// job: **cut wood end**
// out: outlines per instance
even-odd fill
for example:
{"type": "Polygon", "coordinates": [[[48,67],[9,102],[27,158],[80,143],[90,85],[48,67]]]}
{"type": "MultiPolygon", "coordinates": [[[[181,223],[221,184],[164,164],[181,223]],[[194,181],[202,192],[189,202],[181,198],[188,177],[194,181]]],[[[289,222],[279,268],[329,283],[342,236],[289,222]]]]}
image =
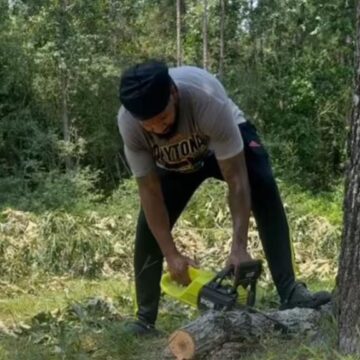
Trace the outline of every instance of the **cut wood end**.
{"type": "Polygon", "coordinates": [[[168,346],[170,350],[176,358],[178,360],[190,360],[194,358],[195,354],[195,342],[191,334],[183,330],[177,330],[171,334],[169,338],[169,342],[168,346]]]}

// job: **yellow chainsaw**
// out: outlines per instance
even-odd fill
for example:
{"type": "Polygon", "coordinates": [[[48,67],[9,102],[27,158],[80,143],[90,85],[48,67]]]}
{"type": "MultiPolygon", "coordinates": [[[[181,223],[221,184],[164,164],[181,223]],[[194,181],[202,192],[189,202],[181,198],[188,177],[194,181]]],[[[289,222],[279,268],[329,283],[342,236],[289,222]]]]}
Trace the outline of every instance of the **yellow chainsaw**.
{"type": "Polygon", "coordinates": [[[262,264],[261,260],[253,260],[241,264],[235,277],[234,268],[228,267],[215,274],[212,272],[191,267],[189,267],[189,276],[191,281],[189,285],[183,286],[172,280],[170,274],[166,273],[162,276],[161,283],[161,287],[164,293],[202,311],[211,309],[216,310],[230,310],[239,305],[254,306],[256,299],[256,289],[257,281],[262,271],[262,264]]]}

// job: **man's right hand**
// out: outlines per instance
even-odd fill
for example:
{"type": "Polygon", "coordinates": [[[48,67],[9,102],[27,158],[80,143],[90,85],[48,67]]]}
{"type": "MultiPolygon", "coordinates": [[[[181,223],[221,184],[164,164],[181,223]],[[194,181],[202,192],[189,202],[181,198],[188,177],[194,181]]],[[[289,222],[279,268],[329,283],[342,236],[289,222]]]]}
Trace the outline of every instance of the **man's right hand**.
{"type": "Polygon", "coordinates": [[[166,257],[168,268],[171,278],[180,284],[186,286],[191,282],[188,272],[188,266],[198,267],[198,264],[193,260],[188,257],[183,255],[177,252],[176,254],[166,257]]]}
{"type": "Polygon", "coordinates": [[[234,286],[236,287],[238,283],[239,273],[241,264],[252,260],[252,258],[248,252],[246,248],[240,247],[236,248],[238,249],[232,249],[232,250],[226,263],[226,267],[229,268],[233,268],[234,270],[234,286]]]}

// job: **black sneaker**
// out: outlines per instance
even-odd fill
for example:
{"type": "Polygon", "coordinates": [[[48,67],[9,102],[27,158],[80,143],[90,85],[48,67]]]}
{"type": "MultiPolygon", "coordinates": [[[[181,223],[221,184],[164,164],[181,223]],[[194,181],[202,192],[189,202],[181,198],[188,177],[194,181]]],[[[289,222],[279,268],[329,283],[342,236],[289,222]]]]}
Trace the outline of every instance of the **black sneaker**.
{"type": "Polygon", "coordinates": [[[321,291],[313,293],[309,291],[304,283],[300,282],[295,282],[292,288],[288,297],[280,306],[280,310],[291,309],[296,307],[303,308],[311,308],[315,309],[331,301],[331,294],[326,291],[321,291]]]}
{"type": "Polygon", "coordinates": [[[129,335],[138,337],[147,336],[152,336],[156,337],[162,335],[161,332],[156,329],[154,325],[140,320],[134,320],[127,322],[124,326],[124,332],[129,335]]]}

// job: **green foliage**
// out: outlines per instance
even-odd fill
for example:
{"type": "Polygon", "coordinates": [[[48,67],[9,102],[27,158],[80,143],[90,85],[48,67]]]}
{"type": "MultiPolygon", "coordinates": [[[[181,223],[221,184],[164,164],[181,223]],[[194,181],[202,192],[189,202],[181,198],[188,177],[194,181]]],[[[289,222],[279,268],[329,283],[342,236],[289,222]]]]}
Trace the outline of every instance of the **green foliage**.
{"type": "Polygon", "coordinates": [[[4,207],[0,217],[0,273],[2,277],[16,279],[23,276],[29,272],[48,272],[58,274],[71,273],[75,275],[97,276],[103,273],[123,272],[127,274],[132,267],[132,246],[135,229],[135,223],[139,206],[135,188],[136,184],[132,181],[125,181],[107,202],[100,202],[100,196],[94,187],[94,175],[89,172],[81,172],[75,176],[56,174],[51,174],[41,180],[41,187],[33,191],[31,195],[25,190],[19,191],[23,185],[17,178],[8,178],[0,184],[2,191],[4,207]],[[18,209],[26,210],[31,212],[14,210],[5,206],[14,206],[18,209]]]}
{"type": "Polygon", "coordinates": [[[289,183],[279,182],[280,189],[288,204],[291,204],[291,207],[296,215],[294,216],[302,216],[306,215],[311,216],[319,216],[327,219],[331,225],[342,227],[343,215],[342,211],[344,192],[343,185],[338,185],[330,192],[317,192],[305,191],[298,185],[289,185],[289,183]]]}
{"type": "Polygon", "coordinates": [[[5,219],[1,226],[0,247],[0,255],[1,259],[0,272],[2,276],[14,279],[21,277],[30,271],[35,272],[48,272],[56,274],[70,273],[77,275],[95,276],[105,272],[111,273],[115,271],[127,271],[132,267],[131,242],[134,230],[134,223],[132,219],[127,217],[100,217],[95,213],[79,216],[61,212],[54,212],[44,213],[40,218],[26,213],[7,210],[2,215],[5,219]]]}
{"type": "MultiPolygon", "coordinates": [[[[132,278],[132,248],[138,205],[135,181],[123,181],[129,174],[121,148],[121,142],[116,125],[118,75],[127,65],[152,57],[165,58],[172,66],[176,61],[175,3],[168,0],[145,1],[75,0],[64,9],[58,0],[16,1],[0,0],[0,257],[1,293],[8,295],[7,307],[0,307],[8,319],[32,317],[42,310],[58,306],[57,300],[46,292],[53,282],[47,280],[40,290],[28,283],[20,287],[11,282],[30,274],[37,276],[44,273],[93,277],[117,274],[126,279],[132,278]]],[[[342,189],[338,186],[345,164],[346,125],[353,74],[354,1],[326,0],[263,0],[255,1],[235,0],[227,2],[225,18],[225,65],[224,82],[229,93],[256,123],[272,156],[276,171],[287,183],[281,183],[296,253],[296,261],[302,278],[328,280],[334,277],[342,222],[342,189]]],[[[155,349],[148,357],[157,359],[165,339],[140,343],[124,337],[118,323],[102,322],[94,316],[99,335],[87,318],[69,320],[67,311],[56,314],[45,312],[31,332],[17,339],[0,333],[0,359],[39,359],[142,358],[144,350],[155,349]]],[[[208,267],[219,268],[225,261],[231,237],[231,226],[224,185],[210,180],[194,197],[174,231],[179,247],[195,255],[208,267]]],[[[293,346],[269,339],[263,340],[258,351],[247,354],[249,359],[342,359],[333,349],[335,345],[333,324],[328,325],[329,338],[321,344],[293,342],[293,346]]],[[[202,1],[185,0],[183,6],[182,44],[185,64],[202,65],[202,1]]],[[[218,1],[208,0],[209,69],[216,74],[219,66],[219,33],[220,11],[218,1]]],[[[170,332],[193,315],[168,302],[163,309],[163,327],[170,332]]],[[[118,305],[127,314],[133,313],[128,286],[119,295],[112,284],[110,289],[95,288],[118,297],[118,305]]],[[[250,232],[251,253],[257,257],[263,256],[255,225],[252,220],[250,232]]],[[[66,307],[68,292],[80,285],[75,282],[54,292],[63,294],[61,305],[66,307]]],[[[73,297],[80,301],[89,293],[87,289],[73,297]]],[[[262,283],[268,290],[270,281],[268,273],[262,283]]]]}
{"type": "Polygon", "coordinates": [[[240,101],[254,118],[265,138],[279,173],[292,181],[312,189],[325,189],[334,184],[341,173],[344,165],[344,152],[346,117],[348,113],[351,85],[353,48],[350,40],[354,32],[353,11],[353,4],[334,0],[325,2],[313,1],[261,1],[258,6],[250,15],[252,20],[250,25],[249,52],[242,57],[244,62],[237,74],[238,90],[240,101]],[[243,93],[241,78],[243,72],[254,81],[246,81],[243,93]],[[343,22],[339,17],[339,13],[349,20],[343,22]]]}
{"type": "MultiPolygon", "coordinates": [[[[50,0],[7,3],[3,0],[1,4],[0,39],[0,177],[17,177],[22,182],[31,178],[35,184],[46,172],[64,172],[69,167],[76,170],[89,166],[99,172],[99,186],[108,191],[116,188],[120,179],[129,176],[121,149],[121,141],[116,126],[116,116],[119,105],[117,95],[118,77],[124,66],[152,57],[164,59],[175,65],[176,39],[175,3],[167,0],[153,2],[96,0],[89,3],[79,0],[62,9],[60,1],[50,0]]],[[[278,174],[307,188],[327,190],[337,182],[344,169],[346,126],[353,68],[354,1],[326,1],[264,0],[251,7],[247,0],[227,1],[225,16],[225,65],[224,82],[230,94],[257,124],[271,153],[278,174]]],[[[182,43],[185,64],[202,65],[202,50],[203,5],[200,1],[187,0],[182,3],[182,43]]],[[[219,66],[219,38],[220,10],[218,1],[208,0],[209,68],[216,74],[219,66]]]]}
{"type": "MultiPolygon", "coordinates": [[[[70,273],[76,275],[97,276],[103,273],[110,274],[119,272],[128,276],[132,267],[132,251],[139,203],[135,181],[125,181],[107,202],[98,202],[98,196],[89,185],[87,178],[84,183],[70,183],[60,179],[58,184],[48,186],[48,195],[44,186],[32,206],[42,212],[23,212],[10,209],[2,211],[0,219],[0,272],[4,278],[17,279],[30,272],[47,272],[57,274],[70,273]],[[53,210],[44,211],[45,207],[52,208],[45,201],[53,201],[53,210]]],[[[282,186],[299,270],[301,278],[321,278],[322,280],[335,275],[341,231],[341,192],[335,195],[311,195],[295,187],[282,186]]],[[[174,230],[174,236],[180,249],[192,256],[196,256],[202,265],[213,269],[221,268],[226,261],[232,236],[231,221],[226,199],[226,189],[223,183],[208,180],[195,195],[174,230]]],[[[252,254],[256,257],[263,257],[261,244],[253,219],[250,220],[249,243],[252,254]]],[[[17,199],[18,204],[30,204],[25,192],[24,199],[17,199]]],[[[270,284],[270,277],[267,272],[265,282],[270,284]]]]}
{"type": "Polygon", "coordinates": [[[88,168],[81,169],[83,170],[70,173],[64,173],[55,169],[49,172],[38,170],[28,177],[26,173],[22,179],[18,176],[9,176],[5,178],[0,178],[0,201],[3,209],[9,207],[15,208],[27,211],[41,212],[54,209],[69,211],[83,210],[94,206],[102,197],[95,186],[98,180],[99,174],[88,168]]]}

